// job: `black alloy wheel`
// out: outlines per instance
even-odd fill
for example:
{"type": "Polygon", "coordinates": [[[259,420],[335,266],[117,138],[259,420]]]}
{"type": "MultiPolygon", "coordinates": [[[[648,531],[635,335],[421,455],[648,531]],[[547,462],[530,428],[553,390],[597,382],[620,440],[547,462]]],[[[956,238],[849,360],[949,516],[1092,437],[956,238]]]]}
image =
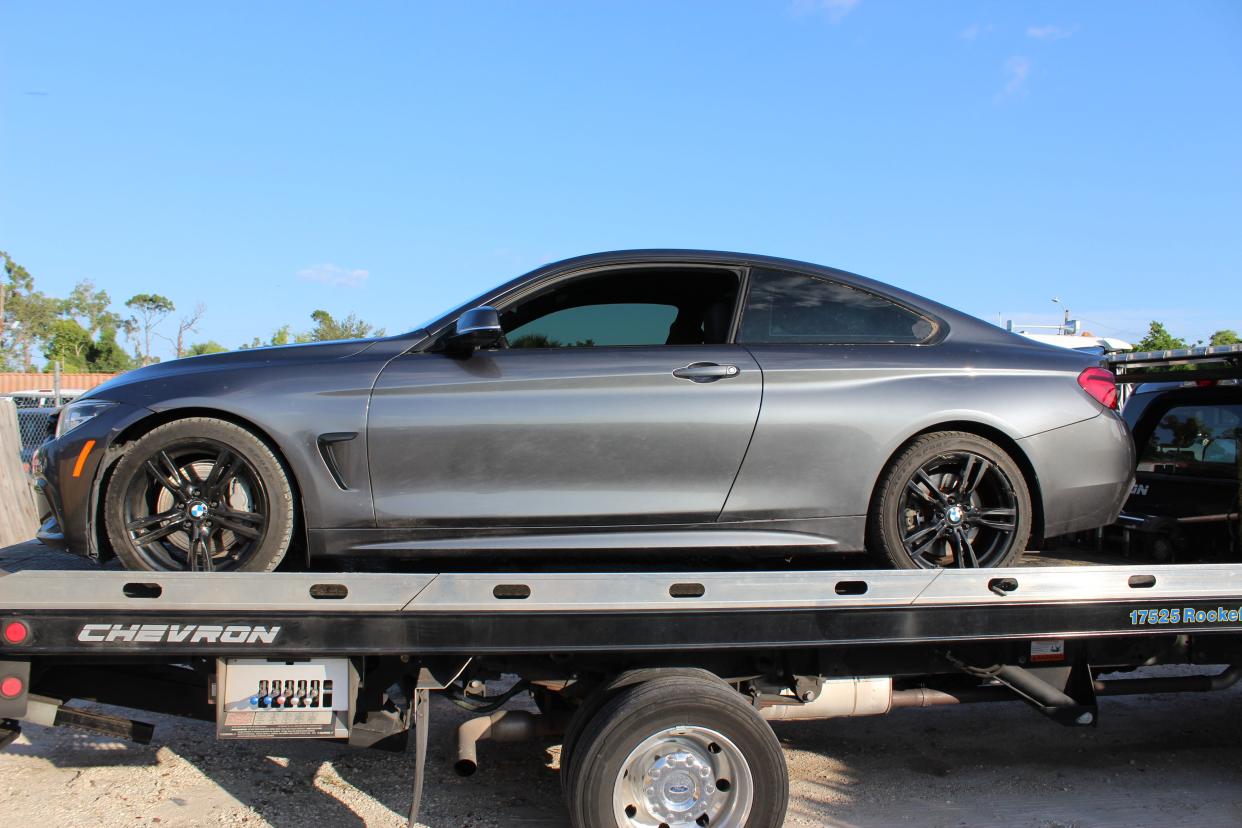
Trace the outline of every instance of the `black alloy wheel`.
{"type": "Polygon", "coordinates": [[[195,417],[161,426],[134,443],[120,461],[109,485],[106,508],[110,541],[127,568],[163,571],[260,571],[273,569],[287,550],[292,528],[292,498],[286,475],[271,451],[255,436],[231,423],[195,417]]]}
{"type": "Polygon", "coordinates": [[[880,496],[872,514],[873,543],[890,564],[902,568],[989,568],[1008,565],[1023,552],[1031,530],[1030,496],[1024,478],[1013,460],[993,443],[973,434],[946,432],[921,437],[895,462],[883,479],[880,496]]]}

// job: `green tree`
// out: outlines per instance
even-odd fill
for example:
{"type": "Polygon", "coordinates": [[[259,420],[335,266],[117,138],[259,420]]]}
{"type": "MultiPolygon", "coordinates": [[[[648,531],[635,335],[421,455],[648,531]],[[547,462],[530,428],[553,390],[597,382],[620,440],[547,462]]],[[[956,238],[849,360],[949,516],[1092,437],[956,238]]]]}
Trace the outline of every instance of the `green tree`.
{"type": "Polygon", "coordinates": [[[1209,345],[1213,346],[1242,344],[1242,339],[1235,330],[1229,329],[1223,329],[1217,331],[1212,334],[1209,340],[1209,345]]]}
{"type": "Polygon", "coordinates": [[[141,347],[139,353],[143,366],[154,362],[151,349],[151,338],[155,329],[162,320],[175,310],[175,304],[167,297],[157,294],[143,294],[134,295],[125,304],[138,315],[135,322],[142,335],[141,347]]]}
{"type": "Polygon", "coordinates": [[[308,341],[323,341],[365,338],[369,336],[384,336],[384,329],[375,330],[371,324],[359,319],[352,313],[340,320],[336,319],[328,312],[320,309],[312,312],[311,317],[316,324],[315,328],[310,331],[308,337],[308,341]]]}
{"type": "Polygon", "coordinates": [[[77,283],[64,304],[64,314],[77,320],[93,339],[104,326],[111,326],[114,330],[120,323],[119,316],[108,309],[112,301],[105,290],[97,290],[92,280],[87,279],[77,283]]]}
{"type": "Polygon", "coordinates": [[[107,323],[101,329],[97,339],[90,348],[87,355],[87,366],[90,371],[102,373],[120,373],[134,368],[133,359],[116,340],[117,328],[107,323]]]}
{"type": "Polygon", "coordinates": [[[230,350],[214,340],[209,340],[205,342],[195,343],[189,346],[185,354],[187,356],[198,356],[202,355],[226,352],[230,350]]]}
{"type": "Polygon", "coordinates": [[[303,343],[311,341],[311,335],[307,333],[292,333],[290,325],[286,324],[274,331],[270,338],[265,341],[259,337],[254,337],[250,343],[241,345],[239,349],[248,349],[264,347],[287,345],[293,343],[303,343]]]}
{"type": "Polygon", "coordinates": [[[46,296],[34,288],[34,280],[26,268],[14,261],[7,252],[0,251],[7,280],[4,286],[3,299],[3,344],[5,363],[15,364],[22,371],[31,371],[33,367],[33,357],[40,342],[47,340],[51,333],[51,327],[63,310],[63,301],[46,296]]]}
{"type": "Polygon", "coordinates": [[[59,319],[52,322],[49,328],[49,333],[44,346],[44,356],[51,361],[60,361],[63,371],[74,372],[83,372],[87,370],[90,350],[94,344],[89,332],[73,319],[59,319]]]}
{"type": "Polygon", "coordinates": [[[1188,347],[1186,341],[1170,334],[1163,324],[1157,321],[1152,321],[1146,336],[1135,345],[1135,350],[1140,352],[1182,349],[1188,347]]]}
{"type": "Polygon", "coordinates": [[[286,324],[273,333],[269,344],[275,346],[288,345],[292,339],[290,326],[286,324]]]}

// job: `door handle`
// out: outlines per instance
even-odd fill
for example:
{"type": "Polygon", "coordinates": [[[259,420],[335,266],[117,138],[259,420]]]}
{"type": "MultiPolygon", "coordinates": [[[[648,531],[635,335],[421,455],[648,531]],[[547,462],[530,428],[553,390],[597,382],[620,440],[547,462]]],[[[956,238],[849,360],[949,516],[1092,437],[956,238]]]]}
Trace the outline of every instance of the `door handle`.
{"type": "Polygon", "coordinates": [[[673,370],[673,376],[699,383],[713,382],[717,380],[737,376],[741,370],[735,365],[721,365],[713,363],[701,362],[692,364],[673,370]]]}

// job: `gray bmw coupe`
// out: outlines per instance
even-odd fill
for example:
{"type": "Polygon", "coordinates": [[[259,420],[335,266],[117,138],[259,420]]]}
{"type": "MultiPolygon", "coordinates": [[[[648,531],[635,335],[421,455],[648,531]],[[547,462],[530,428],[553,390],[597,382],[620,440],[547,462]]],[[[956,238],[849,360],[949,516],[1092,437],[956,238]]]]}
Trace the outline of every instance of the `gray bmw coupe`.
{"type": "Polygon", "coordinates": [[[40,539],[101,560],[116,554],[129,569],[271,571],[294,545],[308,557],[539,554],[580,563],[594,556],[860,552],[889,567],[992,567],[1006,564],[1041,538],[1112,523],[1128,494],[1134,463],[1132,443],[1118,414],[1112,375],[1089,356],[1032,342],[923,298],[856,275],[801,262],[732,253],[664,250],[596,254],[552,264],[509,282],[410,333],[377,339],[246,350],[159,363],[120,376],[65,406],[35,460],[37,483],[49,506],[40,539]]]}

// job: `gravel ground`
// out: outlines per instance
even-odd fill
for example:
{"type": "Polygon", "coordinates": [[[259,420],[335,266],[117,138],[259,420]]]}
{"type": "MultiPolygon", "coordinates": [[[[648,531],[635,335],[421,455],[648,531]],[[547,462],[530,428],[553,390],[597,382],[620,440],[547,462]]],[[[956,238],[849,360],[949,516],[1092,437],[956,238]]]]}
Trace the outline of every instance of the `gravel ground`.
{"type": "MultiPolygon", "coordinates": [[[[791,773],[791,803],[786,826],[1029,826],[1033,828],[1164,825],[1231,826],[1242,824],[1242,717],[1237,716],[1242,687],[1210,695],[1103,699],[1099,728],[1064,729],[1018,703],[898,711],[886,717],[777,725],[791,773]]],[[[129,715],[156,724],[155,744],[140,746],[70,730],[30,726],[0,757],[0,808],[10,824],[59,826],[144,825],[399,826],[408,807],[412,764],[410,756],[352,749],[325,742],[216,742],[212,724],[141,713],[129,715]]],[[[480,773],[466,780],[452,774],[453,731],[467,714],[439,699],[434,702],[423,821],[430,828],[474,828],[484,826],[567,826],[557,774],[558,746],[538,743],[480,746],[480,773]]],[[[75,560],[29,545],[0,550],[0,568],[79,568],[75,560]]],[[[1081,563],[1046,554],[1027,563],[1081,563]]]]}

